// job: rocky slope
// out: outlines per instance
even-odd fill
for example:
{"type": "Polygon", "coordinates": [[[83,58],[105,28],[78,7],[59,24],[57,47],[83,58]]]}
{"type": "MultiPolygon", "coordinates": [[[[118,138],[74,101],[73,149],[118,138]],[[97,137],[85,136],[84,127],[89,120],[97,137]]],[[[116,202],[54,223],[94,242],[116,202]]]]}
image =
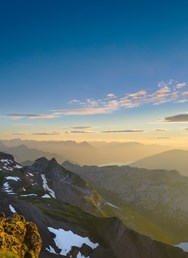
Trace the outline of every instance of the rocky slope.
{"type": "Polygon", "coordinates": [[[37,225],[43,242],[41,256],[42,258],[55,257],[84,258],[84,257],[99,258],[136,258],[140,257],[147,258],[164,258],[168,257],[173,258],[187,258],[188,254],[179,248],[164,244],[142,235],[128,228],[117,218],[106,218],[112,214],[113,209],[99,194],[82,179],[77,175],[63,168],[54,160],[39,159],[30,167],[22,167],[15,161],[13,157],[0,153],[1,166],[0,177],[1,177],[0,188],[0,210],[5,212],[8,217],[16,212],[23,215],[27,220],[32,221],[37,225]],[[98,217],[93,215],[98,213],[98,217]]]}
{"type": "Polygon", "coordinates": [[[167,245],[144,236],[128,228],[117,218],[98,218],[84,212],[80,209],[61,202],[57,202],[53,200],[43,200],[39,199],[31,200],[20,200],[10,197],[5,197],[6,193],[0,201],[0,208],[6,210],[8,215],[12,212],[9,207],[10,203],[15,210],[21,213],[30,220],[34,221],[37,225],[43,241],[43,246],[40,258],[57,257],[70,257],[113,258],[135,258],[139,257],[148,258],[188,258],[188,253],[183,252],[181,249],[167,245]]]}
{"type": "Polygon", "coordinates": [[[120,209],[114,209],[119,217],[129,226],[136,230],[159,240],[169,243],[188,242],[188,237],[187,233],[188,229],[188,178],[181,176],[177,171],[154,170],[150,170],[134,168],[127,166],[118,167],[118,166],[101,167],[91,166],[85,166],[81,167],[67,162],[63,164],[63,166],[81,176],[90,183],[109,200],[120,209]]]}

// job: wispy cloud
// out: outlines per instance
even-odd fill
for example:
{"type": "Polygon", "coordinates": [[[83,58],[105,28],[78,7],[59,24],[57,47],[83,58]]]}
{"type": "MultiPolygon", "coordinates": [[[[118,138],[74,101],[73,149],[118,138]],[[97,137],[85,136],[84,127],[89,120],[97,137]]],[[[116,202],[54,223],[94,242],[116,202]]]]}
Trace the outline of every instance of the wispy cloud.
{"type": "Polygon", "coordinates": [[[1,115],[0,117],[3,118],[17,119],[21,119],[25,118],[30,119],[49,119],[56,118],[59,116],[56,114],[20,114],[12,113],[14,114],[1,115]]]}
{"type": "Polygon", "coordinates": [[[47,135],[49,136],[52,135],[50,136],[56,135],[60,135],[60,133],[58,132],[36,132],[31,134],[32,135],[38,135],[43,136],[47,135]]]}
{"type": "Polygon", "coordinates": [[[90,129],[94,127],[90,126],[75,126],[70,128],[77,130],[78,128],[78,130],[83,129],[90,129]]]}
{"type": "Polygon", "coordinates": [[[130,93],[124,94],[126,95],[119,97],[115,95],[117,94],[112,93],[108,93],[104,99],[96,99],[92,98],[80,101],[81,100],[73,100],[69,103],[76,105],[76,108],[59,110],[54,110],[54,114],[61,115],[88,115],[105,114],[109,114],[121,109],[131,108],[135,108],[145,104],[159,105],[170,102],[177,103],[181,103],[187,101],[188,96],[188,92],[183,89],[188,85],[188,82],[182,82],[180,83],[176,81],[170,80],[166,82],[163,81],[159,83],[155,91],[152,91],[143,89],[136,92],[130,93]]]}
{"type": "Polygon", "coordinates": [[[182,99],[175,101],[175,103],[183,103],[188,102],[188,99],[182,99]]]}
{"type": "Polygon", "coordinates": [[[111,98],[116,98],[116,95],[113,93],[108,93],[106,97],[110,99],[111,98]]]}
{"type": "Polygon", "coordinates": [[[98,106],[98,102],[96,101],[92,103],[91,102],[89,107],[73,109],[62,110],[56,111],[64,115],[90,115],[103,114],[112,113],[114,111],[118,110],[119,106],[119,105],[118,101],[114,100],[113,100],[106,102],[104,106],[98,106]]]}
{"type": "Polygon", "coordinates": [[[186,82],[182,82],[184,83],[178,83],[176,86],[177,89],[180,89],[186,87],[186,82]]]}
{"type": "Polygon", "coordinates": [[[97,131],[93,129],[95,128],[91,126],[75,126],[73,127],[69,127],[67,131],[64,133],[71,134],[84,134],[93,133],[97,133],[97,131]]]}
{"type": "Polygon", "coordinates": [[[112,130],[102,131],[102,133],[135,133],[144,132],[144,130],[138,129],[127,129],[123,130],[112,130]]]}
{"type": "Polygon", "coordinates": [[[146,90],[142,90],[137,92],[136,92],[128,95],[128,97],[135,99],[137,99],[141,96],[143,96],[147,94],[147,91],[146,90]]]}
{"type": "Polygon", "coordinates": [[[186,92],[182,92],[182,96],[187,97],[188,97],[188,91],[184,91],[186,92]]]}
{"type": "Polygon", "coordinates": [[[158,129],[154,129],[154,131],[159,132],[168,131],[168,129],[164,128],[156,128],[158,129]]]}
{"type": "Polygon", "coordinates": [[[92,131],[80,130],[72,130],[65,133],[76,134],[81,134],[94,133],[92,131]]]}
{"type": "Polygon", "coordinates": [[[122,96],[118,96],[114,93],[110,92],[104,98],[98,99],[92,98],[88,98],[84,100],[73,99],[68,103],[70,108],[65,107],[65,108],[57,110],[50,110],[48,114],[20,114],[15,113],[0,115],[0,118],[19,119],[51,119],[58,118],[62,116],[78,116],[91,115],[110,114],[115,112],[121,109],[129,109],[139,107],[146,104],[155,105],[159,105],[170,102],[175,103],[183,103],[188,101],[188,92],[184,88],[188,86],[188,82],[179,82],[170,80],[166,82],[162,81],[156,86],[155,90],[144,89],[134,92],[127,93],[122,96]]]}
{"type": "Polygon", "coordinates": [[[184,113],[186,114],[180,114],[168,117],[165,117],[164,120],[166,122],[173,122],[177,123],[182,122],[188,122],[188,113],[184,113]]]}

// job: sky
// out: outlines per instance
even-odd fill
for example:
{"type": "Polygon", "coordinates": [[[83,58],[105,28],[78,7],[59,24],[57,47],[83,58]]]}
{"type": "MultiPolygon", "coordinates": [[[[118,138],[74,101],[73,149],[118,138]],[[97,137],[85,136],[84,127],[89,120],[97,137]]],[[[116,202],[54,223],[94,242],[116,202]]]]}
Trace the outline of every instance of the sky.
{"type": "Polygon", "coordinates": [[[14,138],[44,140],[107,141],[137,141],[145,143],[154,143],[188,148],[187,142],[188,132],[188,80],[187,76],[188,66],[188,18],[187,13],[188,1],[125,1],[97,0],[93,1],[75,0],[45,0],[14,1],[0,1],[0,139],[10,139],[14,138]]]}

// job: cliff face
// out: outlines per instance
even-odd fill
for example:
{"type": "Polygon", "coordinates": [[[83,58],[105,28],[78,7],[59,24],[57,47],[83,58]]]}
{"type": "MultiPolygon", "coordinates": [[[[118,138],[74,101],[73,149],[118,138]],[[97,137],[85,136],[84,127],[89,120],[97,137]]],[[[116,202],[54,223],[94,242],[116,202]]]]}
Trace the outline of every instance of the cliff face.
{"type": "Polygon", "coordinates": [[[0,257],[15,257],[26,258],[24,257],[31,258],[38,258],[41,249],[42,243],[42,241],[38,231],[37,227],[34,223],[30,222],[26,222],[24,217],[15,213],[15,215],[11,217],[5,217],[4,213],[0,213],[0,257]]]}

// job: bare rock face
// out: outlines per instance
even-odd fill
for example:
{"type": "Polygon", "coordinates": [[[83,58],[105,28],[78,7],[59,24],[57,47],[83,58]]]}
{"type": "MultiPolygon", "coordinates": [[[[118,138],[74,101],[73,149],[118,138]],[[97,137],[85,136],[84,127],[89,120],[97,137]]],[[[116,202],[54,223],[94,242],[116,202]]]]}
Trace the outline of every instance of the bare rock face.
{"type": "Polygon", "coordinates": [[[24,217],[15,213],[14,216],[10,217],[5,217],[4,213],[0,213],[0,257],[12,257],[18,258],[16,257],[25,258],[25,257],[32,258],[38,258],[39,256],[42,244],[42,241],[38,231],[37,227],[34,223],[30,222],[26,222],[24,217]]]}

